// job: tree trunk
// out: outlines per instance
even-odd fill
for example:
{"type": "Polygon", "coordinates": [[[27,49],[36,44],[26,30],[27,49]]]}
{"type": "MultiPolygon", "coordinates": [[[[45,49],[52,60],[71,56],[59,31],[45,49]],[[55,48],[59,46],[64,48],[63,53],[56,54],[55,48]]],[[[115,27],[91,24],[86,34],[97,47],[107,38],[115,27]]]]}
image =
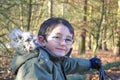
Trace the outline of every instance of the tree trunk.
{"type": "Polygon", "coordinates": [[[32,0],[29,0],[29,7],[28,16],[28,20],[27,31],[31,30],[30,29],[31,18],[32,12],[32,0]]]}
{"type": "Polygon", "coordinates": [[[89,33],[88,44],[88,50],[89,50],[93,49],[91,47],[91,35],[89,33]]]}
{"type": "Polygon", "coordinates": [[[106,37],[106,31],[107,29],[105,25],[104,27],[102,39],[102,50],[107,51],[108,49],[107,50],[106,39],[105,41],[106,37]]]}
{"type": "Polygon", "coordinates": [[[53,0],[50,0],[48,3],[48,11],[49,17],[52,17],[53,15],[53,0]]]}
{"type": "Polygon", "coordinates": [[[117,15],[118,20],[116,32],[117,32],[116,37],[117,35],[116,44],[113,51],[114,55],[120,55],[120,19],[119,21],[120,17],[120,0],[118,2],[118,17],[117,15]]]}
{"type": "Polygon", "coordinates": [[[86,35],[86,30],[84,28],[86,25],[87,19],[87,15],[86,17],[87,13],[87,1],[89,0],[85,0],[84,3],[84,11],[83,22],[83,26],[84,26],[81,32],[80,37],[80,42],[78,52],[81,53],[85,53],[85,49],[86,51],[85,47],[86,35]]]}
{"type": "Polygon", "coordinates": [[[23,4],[21,3],[19,8],[20,10],[20,28],[23,29],[23,4]]]}
{"type": "Polygon", "coordinates": [[[79,38],[79,46],[78,53],[83,54],[85,53],[85,46],[86,34],[86,30],[82,29],[82,31],[79,38]]]}

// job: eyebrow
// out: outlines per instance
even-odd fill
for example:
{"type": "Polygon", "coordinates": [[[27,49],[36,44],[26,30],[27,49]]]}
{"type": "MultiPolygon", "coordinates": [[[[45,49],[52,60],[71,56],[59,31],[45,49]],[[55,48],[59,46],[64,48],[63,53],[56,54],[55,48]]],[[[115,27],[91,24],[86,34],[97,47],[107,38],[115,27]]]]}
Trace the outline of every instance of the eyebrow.
{"type": "MultiPolygon", "coordinates": [[[[62,36],[62,34],[60,33],[56,33],[54,34],[62,36]]],[[[69,35],[67,36],[65,37],[67,38],[71,38],[73,37],[69,35]]]]}

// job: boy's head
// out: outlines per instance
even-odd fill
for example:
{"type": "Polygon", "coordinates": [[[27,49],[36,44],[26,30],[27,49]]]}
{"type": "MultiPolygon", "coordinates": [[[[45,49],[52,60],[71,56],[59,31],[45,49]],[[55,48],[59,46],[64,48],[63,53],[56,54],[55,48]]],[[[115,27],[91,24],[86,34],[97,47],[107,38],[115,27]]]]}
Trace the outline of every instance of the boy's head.
{"type": "Polygon", "coordinates": [[[52,55],[59,56],[65,56],[69,51],[73,42],[74,36],[74,30],[70,23],[66,20],[61,18],[49,18],[49,19],[45,21],[41,24],[40,29],[38,33],[38,39],[41,45],[44,46],[54,54],[52,55]]]}
{"type": "Polygon", "coordinates": [[[38,34],[38,36],[41,35],[45,36],[50,34],[52,31],[56,26],[56,25],[61,24],[65,25],[69,30],[72,35],[73,35],[72,38],[74,38],[74,29],[70,23],[66,20],[62,18],[57,18],[54,17],[50,18],[43,22],[40,27],[38,34]]]}

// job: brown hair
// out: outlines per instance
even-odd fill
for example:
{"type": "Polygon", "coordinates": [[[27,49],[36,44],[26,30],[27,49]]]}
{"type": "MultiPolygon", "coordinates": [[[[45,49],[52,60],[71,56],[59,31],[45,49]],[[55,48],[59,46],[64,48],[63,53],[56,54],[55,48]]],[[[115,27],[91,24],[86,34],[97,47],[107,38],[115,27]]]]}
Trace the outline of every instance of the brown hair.
{"type": "Polygon", "coordinates": [[[46,20],[41,24],[38,34],[38,36],[41,35],[45,37],[47,35],[49,35],[56,26],[56,25],[61,24],[65,25],[69,30],[70,32],[73,36],[74,39],[74,29],[70,23],[66,20],[62,18],[58,18],[57,16],[57,18],[53,17],[51,18],[50,18],[46,20]]]}

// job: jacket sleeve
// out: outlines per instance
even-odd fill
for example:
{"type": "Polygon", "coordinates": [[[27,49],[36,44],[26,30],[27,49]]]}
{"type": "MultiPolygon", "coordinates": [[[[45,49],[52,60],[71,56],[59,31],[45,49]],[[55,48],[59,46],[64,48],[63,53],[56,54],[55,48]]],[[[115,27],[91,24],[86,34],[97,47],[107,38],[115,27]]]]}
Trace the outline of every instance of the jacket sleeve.
{"type": "Polygon", "coordinates": [[[54,80],[52,78],[52,74],[50,73],[51,71],[50,72],[47,65],[44,61],[40,60],[39,62],[38,58],[34,58],[32,59],[31,59],[27,61],[20,67],[16,76],[16,80],[54,80]]]}
{"type": "Polygon", "coordinates": [[[80,58],[69,58],[67,59],[63,62],[64,72],[67,74],[82,73],[83,73],[90,70],[90,67],[91,65],[89,60],[80,58]]]}

